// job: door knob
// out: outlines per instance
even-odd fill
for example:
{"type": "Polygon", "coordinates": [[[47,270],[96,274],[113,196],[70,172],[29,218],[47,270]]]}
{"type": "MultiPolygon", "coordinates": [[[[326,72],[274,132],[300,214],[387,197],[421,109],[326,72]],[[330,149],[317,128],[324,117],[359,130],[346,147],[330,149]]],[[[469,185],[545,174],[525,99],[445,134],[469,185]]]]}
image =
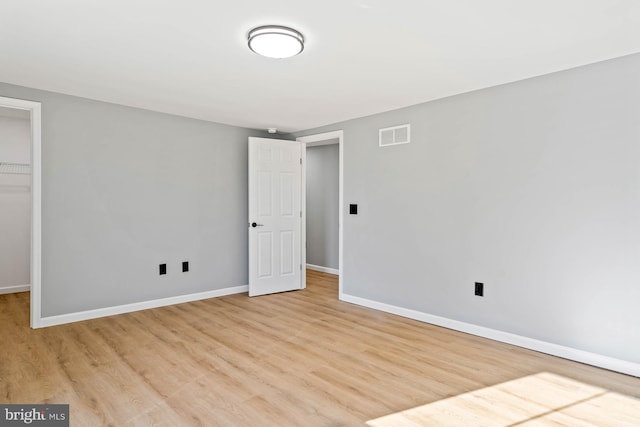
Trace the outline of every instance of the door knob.
{"type": "Polygon", "coordinates": [[[255,222],[251,223],[251,226],[255,228],[255,227],[259,227],[264,226],[263,224],[259,224],[255,222]]]}

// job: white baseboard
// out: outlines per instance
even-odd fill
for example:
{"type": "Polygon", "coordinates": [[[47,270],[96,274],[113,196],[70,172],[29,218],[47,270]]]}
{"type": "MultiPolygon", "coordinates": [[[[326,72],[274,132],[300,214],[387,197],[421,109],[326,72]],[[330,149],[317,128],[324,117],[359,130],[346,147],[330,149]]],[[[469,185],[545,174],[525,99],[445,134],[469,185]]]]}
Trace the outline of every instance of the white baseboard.
{"type": "Polygon", "coordinates": [[[28,284],[26,285],[20,285],[14,286],[0,287],[0,294],[5,294],[23,292],[30,291],[30,285],[28,284]]]}
{"type": "Polygon", "coordinates": [[[337,275],[339,275],[339,270],[337,269],[327,267],[319,266],[311,264],[307,264],[306,267],[308,269],[321,272],[337,275]]]}
{"type": "Polygon", "coordinates": [[[478,336],[540,352],[626,374],[640,378],[640,364],[593,353],[544,341],[472,324],[413,310],[400,307],[341,293],[339,298],[343,301],[393,314],[412,319],[478,336]]]}
{"type": "Polygon", "coordinates": [[[203,292],[164,298],[141,302],[97,309],[60,315],[44,317],[40,319],[36,327],[44,327],[57,325],[92,319],[131,312],[183,303],[241,293],[248,292],[248,285],[246,285],[203,292]]]}

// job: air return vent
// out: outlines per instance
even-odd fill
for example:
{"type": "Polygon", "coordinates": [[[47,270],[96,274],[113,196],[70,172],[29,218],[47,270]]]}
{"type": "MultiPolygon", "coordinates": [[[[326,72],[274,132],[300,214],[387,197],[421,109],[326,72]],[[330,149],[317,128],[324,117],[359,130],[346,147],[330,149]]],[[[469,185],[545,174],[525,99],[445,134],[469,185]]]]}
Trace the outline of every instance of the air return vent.
{"type": "Polygon", "coordinates": [[[402,144],[406,144],[410,142],[410,124],[406,124],[397,126],[379,129],[379,146],[382,147],[402,144]]]}

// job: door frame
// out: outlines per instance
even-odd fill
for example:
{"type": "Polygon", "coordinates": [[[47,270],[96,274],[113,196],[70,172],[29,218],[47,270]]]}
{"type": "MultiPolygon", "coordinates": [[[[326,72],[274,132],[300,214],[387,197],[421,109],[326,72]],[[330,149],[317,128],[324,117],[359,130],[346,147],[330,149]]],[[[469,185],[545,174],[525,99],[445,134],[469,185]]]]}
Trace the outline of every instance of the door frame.
{"type": "Polygon", "coordinates": [[[39,328],[41,319],[41,268],[42,258],[41,197],[42,164],[41,151],[41,103],[32,101],[0,96],[0,106],[10,108],[30,111],[31,145],[31,239],[30,272],[30,328],[39,328]]]}
{"type": "Polygon", "coordinates": [[[343,293],[343,228],[344,220],[343,197],[343,152],[344,134],[343,130],[337,130],[318,134],[300,137],[295,140],[301,142],[305,145],[302,153],[302,195],[301,199],[302,217],[301,237],[302,239],[302,255],[301,259],[304,267],[304,274],[302,274],[302,288],[306,288],[306,189],[306,148],[310,146],[323,145],[330,145],[322,143],[328,140],[338,139],[339,161],[339,200],[338,207],[339,211],[338,226],[339,231],[338,250],[338,268],[339,274],[338,283],[339,293],[338,297],[342,301],[343,293]]]}

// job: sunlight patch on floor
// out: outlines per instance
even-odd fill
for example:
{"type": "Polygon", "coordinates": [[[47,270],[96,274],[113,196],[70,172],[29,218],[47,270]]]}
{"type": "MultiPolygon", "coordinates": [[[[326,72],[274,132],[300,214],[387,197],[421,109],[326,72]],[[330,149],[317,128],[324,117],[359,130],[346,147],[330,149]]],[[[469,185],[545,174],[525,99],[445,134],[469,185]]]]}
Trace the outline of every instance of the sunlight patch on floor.
{"type": "Polygon", "coordinates": [[[392,414],[366,422],[369,427],[424,426],[528,426],[604,426],[608,427],[621,426],[640,427],[640,400],[576,381],[559,375],[543,372],[537,374],[521,378],[392,414]]]}

